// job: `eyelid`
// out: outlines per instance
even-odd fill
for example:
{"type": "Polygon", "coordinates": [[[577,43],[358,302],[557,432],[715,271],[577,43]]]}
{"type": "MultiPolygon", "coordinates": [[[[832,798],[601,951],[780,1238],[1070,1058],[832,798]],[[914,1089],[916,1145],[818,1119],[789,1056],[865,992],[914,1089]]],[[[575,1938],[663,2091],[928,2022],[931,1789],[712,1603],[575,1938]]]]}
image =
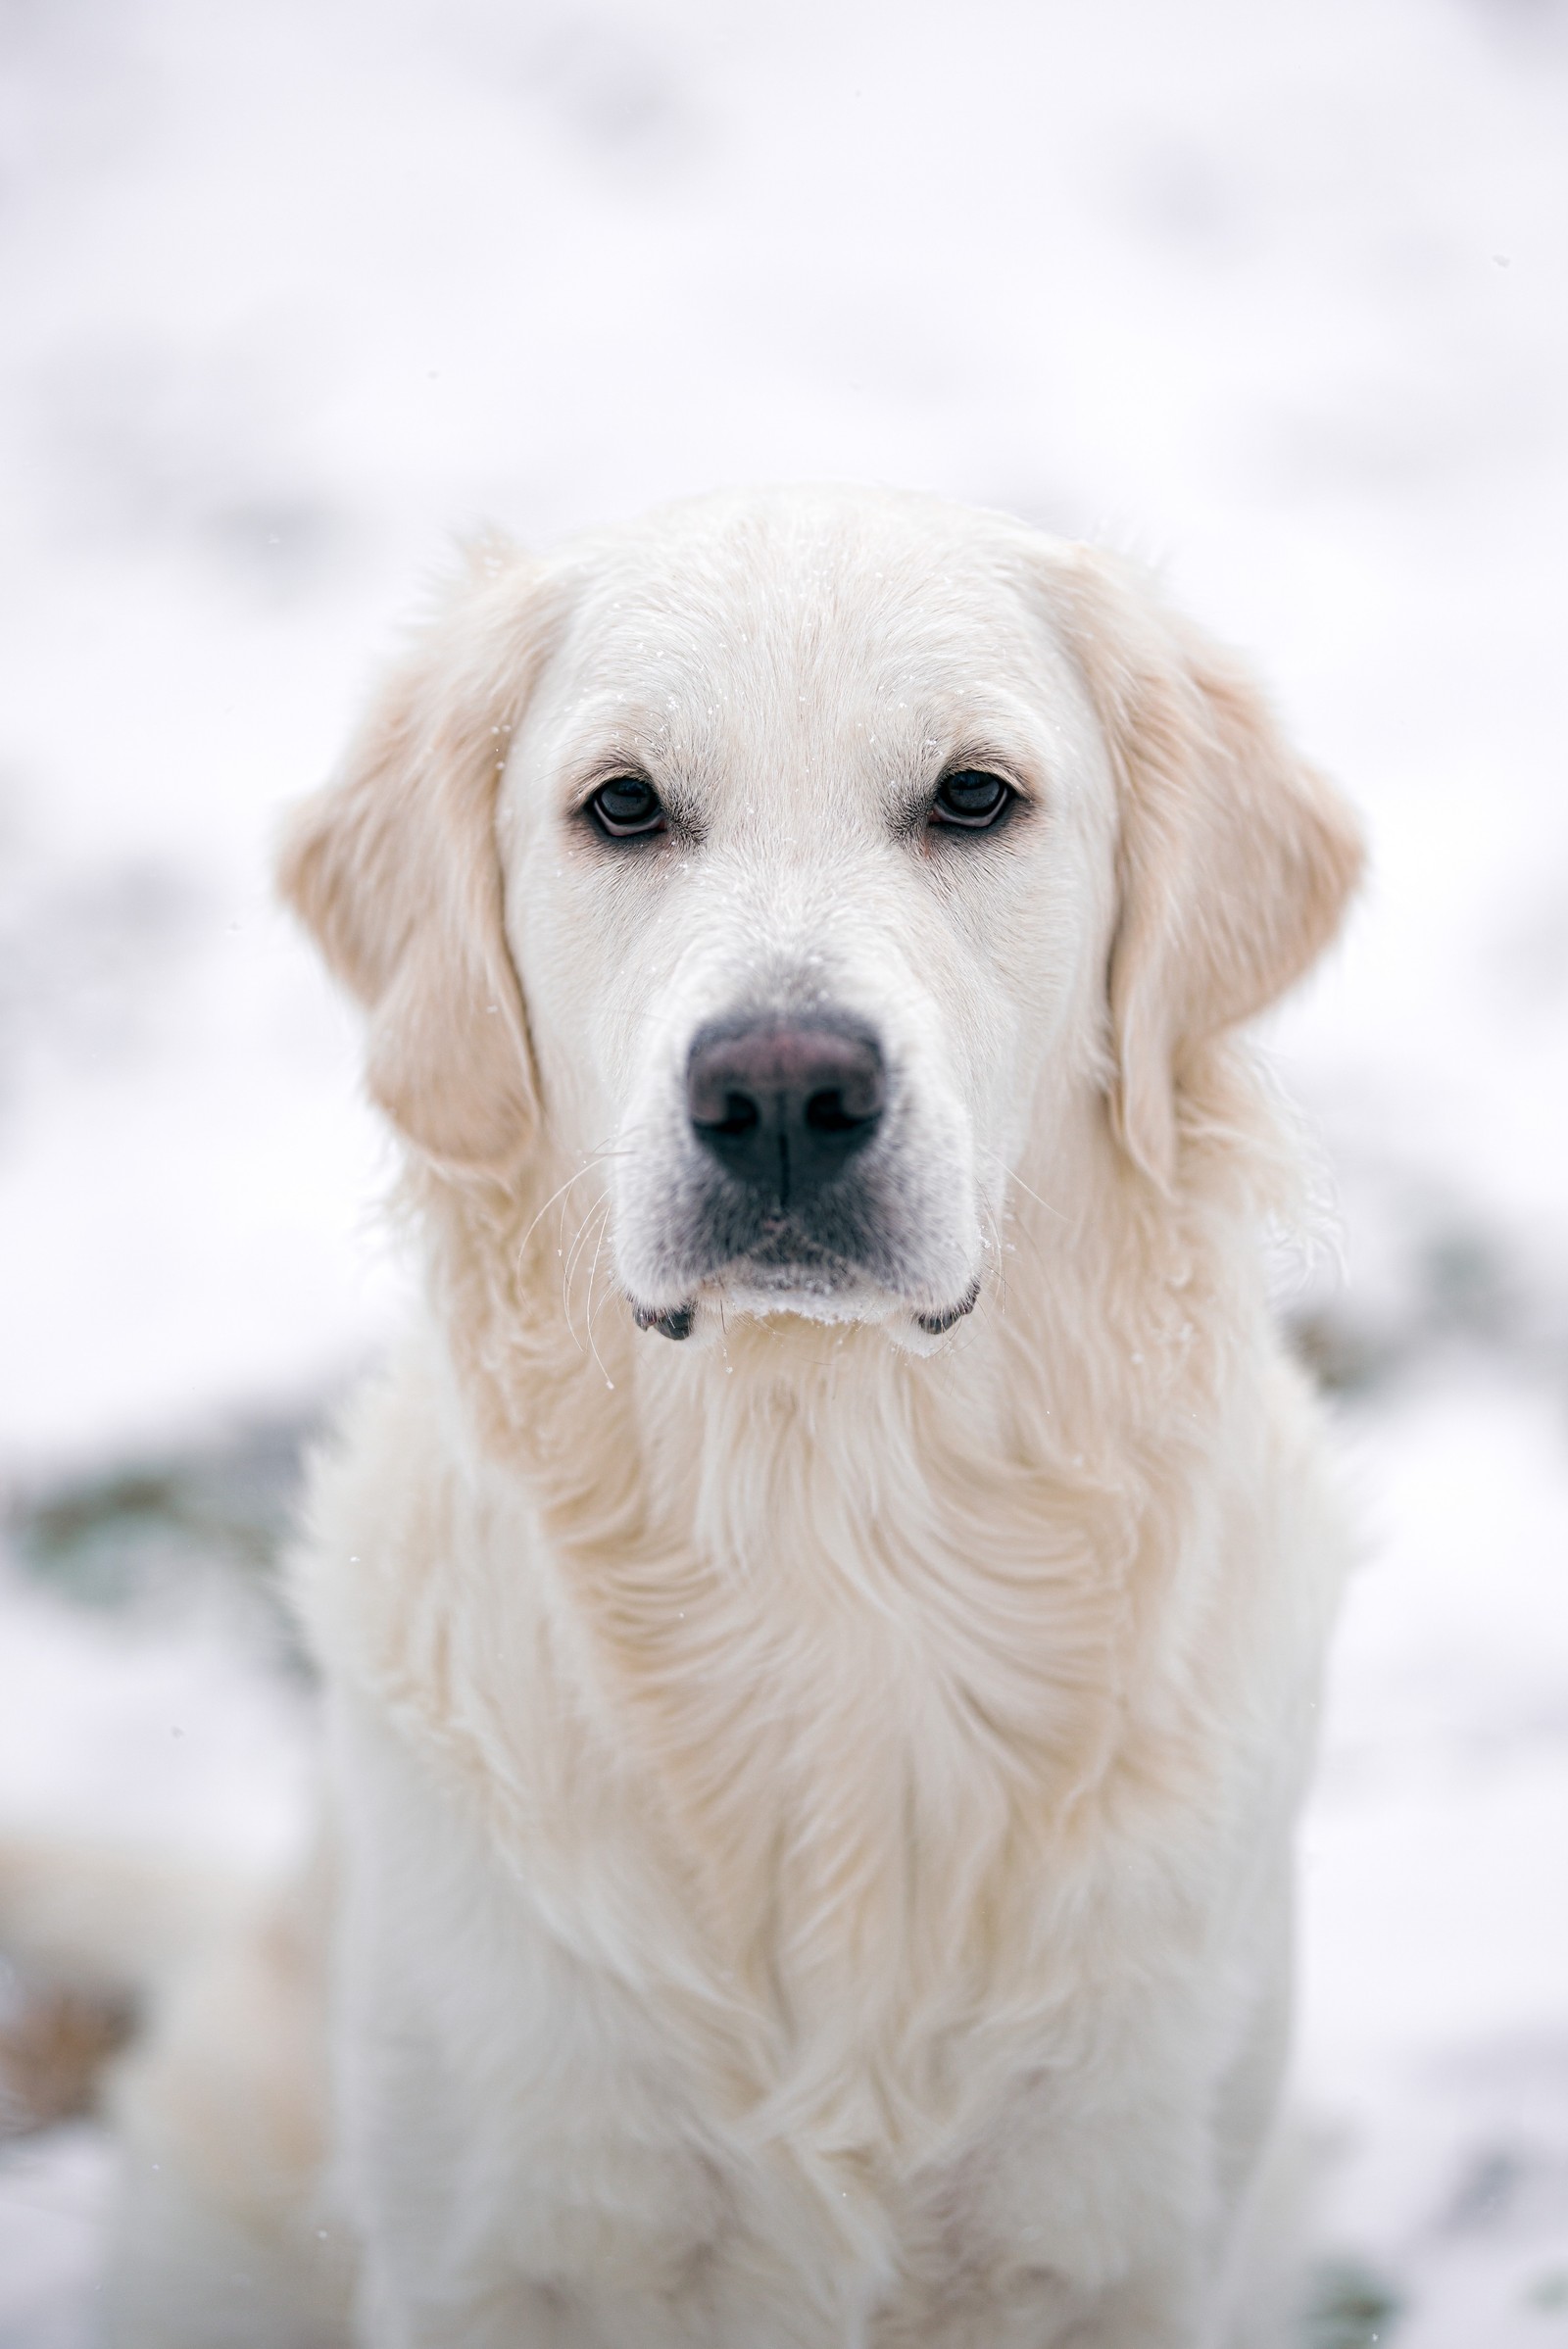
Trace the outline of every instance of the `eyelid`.
{"type": "Polygon", "coordinates": [[[943,759],[918,797],[908,803],[905,821],[911,832],[923,832],[930,826],[933,807],[942,784],[951,776],[969,772],[994,776],[1011,794],[1016,809],[1028,813],[1037,811],[1042,802],[1039,788],[1023,780],[1017,763],[987,749],[962,750],[943,759]]]}
{"type": "Polygon", "coordinates": [[[1035,795],[1029,784],[1024,781],[1015,761],[992,750],[978,750],[962,751],[944,759],[930,787],[932,795],[950,776],[972,773],[993,776],[1008,788],[1021,801],[1031,804],[1035,795]]]}
{"type": "Polygon", "coordinates": [[[646,785],[667,810],[667,803],[658,784],[636,760],[611,760],[595,763],[584,770],[568,792],[566,806],[567,819],[586,813],[594,798],[607,784],[619,780],[634,781],[646,785]]]}

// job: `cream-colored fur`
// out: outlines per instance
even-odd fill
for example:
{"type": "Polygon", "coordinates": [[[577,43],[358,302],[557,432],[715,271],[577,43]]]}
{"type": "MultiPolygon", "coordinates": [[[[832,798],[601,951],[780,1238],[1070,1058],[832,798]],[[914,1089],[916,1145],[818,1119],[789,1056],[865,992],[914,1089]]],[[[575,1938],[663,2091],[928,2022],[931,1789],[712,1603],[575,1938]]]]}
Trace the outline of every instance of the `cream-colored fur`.
{"type": "Polygon", "coordinates": [[[186,1998],[124,2085],[138,2185],[116,2339],[142,2349],[356,2341],[377,2349],[1193,2349],[1218,2341],[1237,2227],[1274,2100],[1288,2007],[1291,1836],[1343,1553],[1310,1401],[1269,1324],[1259,1244],[1290,1157],[1230,1030],[1295,980],[1334,931],[1359,857],[1342,807],[1285,749],[1251,686],[1128,568],[992,515],[874,493],[792,491],[702,501],[535,562],[482,548],[288,845],[284,889],[370,1017],[369,1087],[409,1143],[405,1201],[427,1262],[427,1315],[321,1462],[294,1587],[328,1690],[332,1864],[325,2010],[310,1932],[284,1922],[186,1998]],[[701,1022],[801,990],[876,1025],[898,1083],[885,1148],[886,1256],[828,1280],[742,1263],[685,1281],[671,1236],[692,1180],[681,1073],[701,1022]],[[954,766],[1003,771],[1026,804],[996,838],[938,838],[918,811],[954,766]],[[597,779],[635,767],[682,821],[631,850],[595,838],[580,804],[597,779]],[[691,1305],[684,1344],[635,1324],[691,1305]]]}

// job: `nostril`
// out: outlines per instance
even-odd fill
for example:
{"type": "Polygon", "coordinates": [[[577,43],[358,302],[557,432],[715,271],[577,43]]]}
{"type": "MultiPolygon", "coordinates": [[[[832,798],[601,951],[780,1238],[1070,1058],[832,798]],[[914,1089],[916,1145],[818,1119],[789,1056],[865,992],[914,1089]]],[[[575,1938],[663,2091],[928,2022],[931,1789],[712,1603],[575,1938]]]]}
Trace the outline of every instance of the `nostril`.
{"type": "Polygon", "coordinates": [[[731,1139],[740,1139],[753,1131],[760,1123],[760,1112],[758,1102],[747,1095],[729,1091],[724,1097],[723,1113],[719,1118],[700,1121],[718,1134],[731,1139]]]}
{"type": "Polygon", "coordinates": [[[818,1091],[808,1100],[804,1112],[806,1125],[815,1132],[825,1135],[845,1134],[863,1123],[872,1112],[858,1114],[850,1108],[841,1089],[818,1091]]]}

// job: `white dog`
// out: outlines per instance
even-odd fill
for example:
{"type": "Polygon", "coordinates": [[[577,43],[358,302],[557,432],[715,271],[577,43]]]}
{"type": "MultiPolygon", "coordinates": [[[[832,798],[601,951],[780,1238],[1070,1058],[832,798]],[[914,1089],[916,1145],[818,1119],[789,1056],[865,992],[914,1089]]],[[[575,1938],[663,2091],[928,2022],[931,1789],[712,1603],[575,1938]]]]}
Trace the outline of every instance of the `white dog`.
{"type": "Polygon", "coordinates": [[[386,690],[335,785],[305,810],[284,857],[285,892],[369,1017],[368,1087],[409,1146],[408,1200],[426,1251],[428,1315],[320,1469],[295,1589],[328,1690],[331,1828],[319,1893],[189,1985],[124,2084],[136,2184],[120,2258],[118,2340],[159,2349],[354,2340],[378,2349],[1169,2349],[1217,2341],[1239,2219],[1277,2091],[1288,1994],[1291,1840],[1342,1551],[1311,1404],[1270,1327],[1259,1236],[1289,1171],[1269,1106],[1230,1032],[1298,977],[1334,931],[1359,862],[1346,810],[1287,750],[1247,679],[1118,563],[999,517],[888,494],[790,491],[704,500],[534,561],[487,549],[386,690]]]}

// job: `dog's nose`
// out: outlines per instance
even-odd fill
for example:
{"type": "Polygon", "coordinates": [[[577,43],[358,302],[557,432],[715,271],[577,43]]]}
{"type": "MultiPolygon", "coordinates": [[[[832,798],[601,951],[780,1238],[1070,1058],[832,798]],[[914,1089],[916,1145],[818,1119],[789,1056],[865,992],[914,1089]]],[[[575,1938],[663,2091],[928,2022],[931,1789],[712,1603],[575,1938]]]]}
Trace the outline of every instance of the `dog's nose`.
{"type": "Polygon", "coordinates": [[[758,1020],[741,1025],[722,1023],[702,1030],[694,1041],[688,1067],[688,1110],[696,1138],[733,1178],[788,1206],[825,1186],[871,1141],[883,1116],[884,1073],[881,1050],[870,1031],[848,1022],[758,1020]]]}

